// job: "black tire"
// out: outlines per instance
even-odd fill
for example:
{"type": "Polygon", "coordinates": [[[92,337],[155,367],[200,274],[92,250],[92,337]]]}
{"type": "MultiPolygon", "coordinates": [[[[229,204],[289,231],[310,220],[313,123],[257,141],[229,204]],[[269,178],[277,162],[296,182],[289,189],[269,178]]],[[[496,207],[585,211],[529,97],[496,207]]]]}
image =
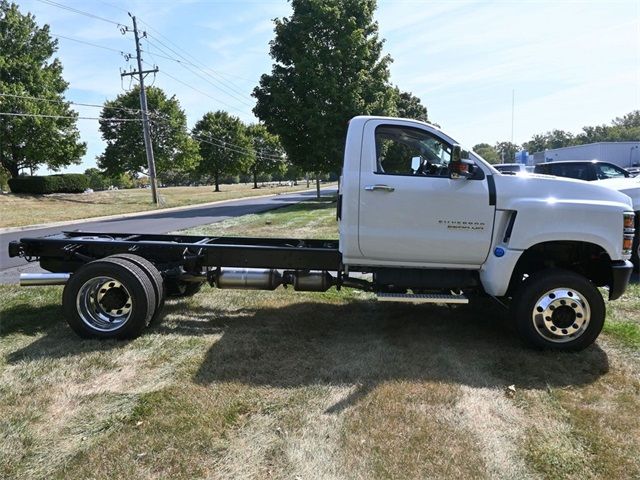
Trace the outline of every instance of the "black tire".
{"type": "Polygon", "coordinates": [[[87,263],[73,274],[65,286],[63,294],[63,310],[69,326],[82,338],[116,339],[128,339],[138,337],[153,317],[157,300],[152,282],[141,268],[126,260],[117,258],[106,258],[87,263]]]}
{"type": "Polygon", "coordinates": [[[204,284],[204,282],[183,282],[176,280],[171,280],[166,282],[166,289],[168,297],[179,298],[183,298],[190,297],[194,295],[199,292],[204,284]]]}
{"type": "Polygon", "coordinates": [[[123,253],[125,254],[118,254],[107,257],[108,258],[120,258],[130,262],[142,269],[151,282],[156,296],[156,301],[155,312],[150,321],[151,324],[157,321],[161,314],[164,306],[166,294],[164,280],[161,274],[152,262],[140,256],[133,254],[123,253]]]}
{"type": "Polygon", "coordinates": [[[598,289],[586,278],[573,272],[559,269],[548,269],[533,274],[520,285],[512,299],[511,314],[515,322],[518,333],[524,342],[530,347],[561,351],[579,351],[591,345],[599,335],[603,327],[606,313],[604,301],[598,289]]]}

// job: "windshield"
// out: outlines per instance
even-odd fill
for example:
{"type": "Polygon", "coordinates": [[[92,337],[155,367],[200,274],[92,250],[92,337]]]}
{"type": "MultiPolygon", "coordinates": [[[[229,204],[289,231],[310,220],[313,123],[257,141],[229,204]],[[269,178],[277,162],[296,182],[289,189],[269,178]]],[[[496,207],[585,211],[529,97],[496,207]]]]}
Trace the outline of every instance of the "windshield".
{"type": "Polygon", "coordinates": [[[600,180],[606,179],[617,178],[624,178],[631,177],[629,173],[623,169],[615,165],[611,164],[595,164],[597,178],[600,180]]]}

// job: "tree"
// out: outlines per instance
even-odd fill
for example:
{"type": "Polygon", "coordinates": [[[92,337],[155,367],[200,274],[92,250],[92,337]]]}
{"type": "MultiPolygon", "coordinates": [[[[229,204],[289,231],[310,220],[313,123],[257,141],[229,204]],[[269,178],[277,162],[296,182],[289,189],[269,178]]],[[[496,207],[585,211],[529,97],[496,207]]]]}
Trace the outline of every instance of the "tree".
{"type": "MultiPolygon", "coordinates": [[[[147,174],[147,164],[141,120],[139,110],[140,106],[139,102],[140,88],[136,87],[130,91],[120,95],[114,100],[105,102],[99,123],[102,136],[107,145],[103,154],[98,157],[98,166],[103,169],[110,175],[125,173],[140,174],[147,174]]],[[[168,98],[160,88],[150,87],[146,88],[151,127],[151,135],[158,176],[162,181],[164,171],[176,171],[187,172],[194,169],[198,161],[197,145],[189,136],[184,112],[175,96],[168,98]]]]}
{"type": "Polygon", "coordinates": [[[499,157],[501,163],[510,163],[515,161],[515,154],[520,150],[520,146],[516,144],[509,142],[498,142],[495,147],[499,157]]]}
{"type": "Polygon", "coordinates": [[[548,139],[546,134],[535,134],[530,141],[524,142],[523,147],[526,150],[531,153],[542,152],[548,149],[548,139]]]}
{"type": "Polygon", "coordinates": [[[500,163],[500,159],[497,151],[494,147],[489,144],[485,143],[481,143],[473,146],[473,151],[479,155],[488,162],[492,164],[500,163]]]}
{"type": "Polygon", "coordinates": [[[76,126],[77,114],[63,96],[69,84],[63,79],[61,62],[56,58],[51,58],[57,50],[57,41],[50,38],[48,25],[38,26],[32,14],[23,15],[16,4],[0,0],[0,92],[11,96],[0,97],[0,111],[33,115],[51,115],[65,118],[30,117],[26,116],[0,116],[0,165],[13,177],[17,177],[24,168],[32,173],[43,165],[55,171],[71,164],[77,164],[86,151],[86,144],[79,141],[79,133],[76,126]]]}
{"type": "Polygon", "coordinates": [[[192,133],[194,140],[198,143],[201,160],[197,168],[200,175],[214,178],[215,185],[215,191],[220,192],[219,185],[221,177],[229,175],[237,175],[247,170],[255,160],[255,156],[251,141],[246,132],[246,128],[240,119],[223,111],[218,111],[214,113],[208,112],[195,125],[192,133]]]}
{"type": "Polygon", "coordinates": [[[339,170],[344,146],[344,137],[348,122],[353,116],[361,114],[389,114],[395,110],[393,90],[388,84],[390,56],[381,56],[383,43],[378,36],[378,26],[373,17],[376,4],[375,0],[291,0],[293,12],[289,18],[275,19],[275,37],[270,44],[270,53],[274,61],[271,74],[264,74],[252,94],[258,101],[253,111],[265,124],[270,131],[278,136],[291,162],[305,170],[319,173],[339,170]]]}
{"type": "Polygon", "coordinates": [[[84,173],[87,177],[89,182],[89,187],[94,190],[104,190],[108,188],[111,184],[108,177],[103,172],[93,166],[92,168],[86,169],[84,173]]]}
{"type": "Polygon", "coordinates": [[[573,134],[563,130],[555,129],[546,133],[547,143],[547,149],[561,148],[566,146],[570,146],[575,144],[575,138],[573,134]]]}
{"type": "Polygon", "coordinates": [[[421,103],[421,99],[419,97],[415,96],[409,92],[401,92],[398,87],[394,87],[394,91],[396,98],[396,104],[397,116],[403,118],[407,118],[421,121],[428,122],[428,115],[427,108],[421,103]]]}
{"type": "Polygon", "coordinates": [[[286,170],[286,166],[283,157],[283,153],[281,145],[277,136],[271,134],[263,124],[252,124],[247,129],[247,134],[252,143],[252,147],[255,153],[255,160],[250,168],[251,173],[253,178],[254,188],[258,188],[258,176],[262,174],[273,174],[282,176],[286,170]]]}
{"type": "Polygon", "coordinates": [[[618,117],[612,121],[610,125],[585,126],[579,134],[575,135],[570,132],[556,129],[543,134],[535,134],[530,141],[524,143],[524,148],[531,152],[536,152],[569,146],[600,142],[632,141],[636,141],[640,140],[640,110],[636,110],[627,114],[622,117],[618,117]]]}

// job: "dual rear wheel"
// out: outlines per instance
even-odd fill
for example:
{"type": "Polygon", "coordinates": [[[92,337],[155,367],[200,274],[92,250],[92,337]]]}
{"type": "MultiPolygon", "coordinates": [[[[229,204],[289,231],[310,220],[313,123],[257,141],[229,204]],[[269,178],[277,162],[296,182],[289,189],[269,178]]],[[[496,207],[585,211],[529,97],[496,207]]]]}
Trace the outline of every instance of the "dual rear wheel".
{"type": "Polygon", "coordinates": [[[81,338],[106,338],[125,339],[138,337],[146,327],[160,316],[164,303],[165,288],[162,276],[152,263],[141,257],[129,254],[120,254],[93,261],[85,265],[73,274],[65,286],[63,294],[63,309],[69,325],[81,338]]]}

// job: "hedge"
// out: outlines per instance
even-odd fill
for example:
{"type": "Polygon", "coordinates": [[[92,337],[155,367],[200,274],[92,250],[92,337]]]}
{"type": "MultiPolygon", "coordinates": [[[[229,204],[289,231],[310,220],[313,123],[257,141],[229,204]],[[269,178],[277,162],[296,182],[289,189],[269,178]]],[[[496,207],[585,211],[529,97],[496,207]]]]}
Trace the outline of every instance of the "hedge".
{"type": "Polygon", "coordinates": [[[71,193],[83,193],[89,186],[89,182],[87,177],[83,174],[57,174],[59,175],[41,176],[29,176],[12,178],[8,181],[11,192],[15,193],[32,194],[71,193]]]}

